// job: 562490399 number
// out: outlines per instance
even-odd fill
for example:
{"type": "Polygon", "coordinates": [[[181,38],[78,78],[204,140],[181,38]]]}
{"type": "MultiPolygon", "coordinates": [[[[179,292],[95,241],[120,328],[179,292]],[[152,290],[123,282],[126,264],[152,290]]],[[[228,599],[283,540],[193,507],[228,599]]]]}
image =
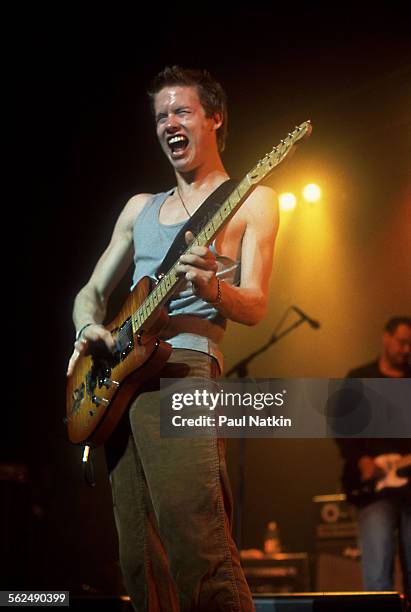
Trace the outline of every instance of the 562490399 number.
{"type": "Polygon", "coordinates": [[[0,591],[0,607],[9,606],[69,606],[69,591],[0,591]]]}

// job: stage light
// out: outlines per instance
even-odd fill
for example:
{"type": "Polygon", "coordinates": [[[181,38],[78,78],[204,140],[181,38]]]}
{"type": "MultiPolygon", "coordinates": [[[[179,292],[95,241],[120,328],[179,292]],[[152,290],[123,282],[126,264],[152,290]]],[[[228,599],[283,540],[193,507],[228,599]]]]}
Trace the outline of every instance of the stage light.
{"type": "Polygon", "coordinates": [[[317,201],[321,198],[321,190],[319,186],[315,184],[312,183],[305,186],[303,190],[303,195],[304,199],[311,203],[313,203],[317,201]]]}
{"type": "Polygon", "coordinates": [[[289,193],[284,193],[279,196],[279,202],[280,208],[282,211],[286,211],[294,209],[296,206],[297,201],[296,197],[293,193],[287,192],[289,193]]]}

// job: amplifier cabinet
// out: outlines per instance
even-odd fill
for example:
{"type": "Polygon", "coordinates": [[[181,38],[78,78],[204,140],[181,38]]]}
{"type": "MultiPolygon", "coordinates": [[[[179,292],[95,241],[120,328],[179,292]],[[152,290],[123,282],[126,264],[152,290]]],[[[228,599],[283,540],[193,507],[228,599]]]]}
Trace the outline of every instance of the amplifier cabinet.
{"type": "Polygon", "coordinates": [[[259,558],[242,558],[241,563],[249,586],[252,593],[282,593],[305,592],[310,590],[310,581],[309,558],[307,553],[279,553],[271,555],[266,554],[259,558]]]}

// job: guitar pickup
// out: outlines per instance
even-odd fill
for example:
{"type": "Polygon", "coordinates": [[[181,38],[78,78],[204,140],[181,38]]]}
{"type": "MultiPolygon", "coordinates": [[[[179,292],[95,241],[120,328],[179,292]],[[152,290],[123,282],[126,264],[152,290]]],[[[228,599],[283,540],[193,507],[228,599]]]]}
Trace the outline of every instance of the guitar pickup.
{"type": "Polygon", "coordinates": [[[84,381],[80,386],[73,391],[72,397],[73,401],[71,409],[71,414],[75,414],[80,408],[81,403],[84,397],[84,392],[85,388],[84,381]]]}
{"type": "Polygon", "coordinates": [[[86,392],[88,396],[92,396],[95,388],[97,384],[96,368],[93,366],[92,367],[87,373],[85,378],[86,386],[86,392]]]}

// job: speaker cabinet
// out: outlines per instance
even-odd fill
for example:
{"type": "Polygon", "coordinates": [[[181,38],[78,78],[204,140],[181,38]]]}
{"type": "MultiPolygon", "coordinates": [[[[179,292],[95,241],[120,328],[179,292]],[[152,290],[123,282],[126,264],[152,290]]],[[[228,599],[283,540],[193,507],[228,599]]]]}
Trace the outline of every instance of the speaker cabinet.
{"type": "Polygon", "coordinates": [[[265,555],[259,558],[240,558],[244,573],[252,593],[288,593],[310,591],[310,582],[309,559],[307,553],[279,553],[271,555],[265,555]]]}
{"type": "MultiPolygon", "coordinates": [[[[316,517],[316,542],[315,549],[316,553],[315,574],[315,590],[332,592],[351,591],[363,591],[363,585],[360,552],[358,542],[358,528],[356,511],[354,507],[348,504],[344,494],[318,495],[313,498],[316,517]]],[[[402,576],[399,554],[395,558],[394,579],[394,588],[398,591],[403,591],[402,576]]]]}

